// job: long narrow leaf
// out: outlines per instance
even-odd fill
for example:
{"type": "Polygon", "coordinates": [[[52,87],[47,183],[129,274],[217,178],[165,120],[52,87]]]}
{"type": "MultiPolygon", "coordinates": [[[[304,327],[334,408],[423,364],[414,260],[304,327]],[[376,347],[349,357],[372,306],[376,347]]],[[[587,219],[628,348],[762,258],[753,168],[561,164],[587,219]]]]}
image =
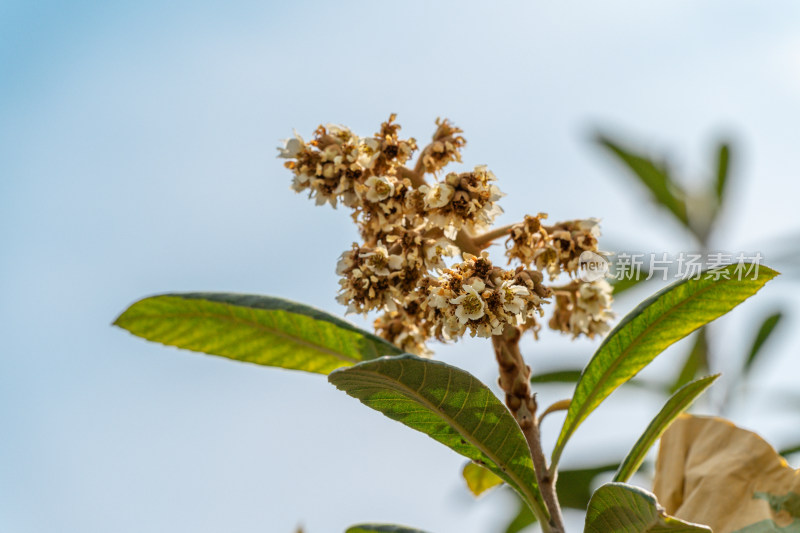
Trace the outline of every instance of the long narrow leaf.
{"type": "Polygon", "coordinates": [[[223,293],[175,293],[146,298],[135,303],[117,318],[114,324],[148,340],[190,350],[246,362],[325,374],[337,368],[382,356],[403,353],[398,348],[384,340],[326,312],[301,304],[273,297],[223,293]]]}
{"type": "Polygon", "coordinates": [[[695,378],[699,374],[707,372],[709,366],[708,355],[708,351],[707,332],[706,328],[701,328],[696,332],[694,343],[686,358],[677,378],[670,388],[668,393],[672,394],[695,378]]]}
{"type": "Polygon", "coordinates": [[[505,529],[505,533],[518,533],[533,524],[537,522],[537,518],[532,512],[529,506],[525,504],[522,500],[517,499],[518,508],[516,513],[505,529]]]}
{"type": "Polygon", "coordinates": [[[557,493],[560,504],[564,507],[582,510],[586,509],[592,495],[592,485],[594,481],[599,475],[616,470],[618,466],[617,462],[593,467],[559,471],[557,481],[557,493]]]}
{"type": "Polygon", "coordinates": [[[791,455],[796,453],[800,453],[800,444],[796,444],[796,445],[785,448],[780,450],[779,453],[780,455],[785,457],[786,456],[791,455]]]}
{"type": "MultiPolygon", "coordinates": [[[[582,369],[564,369],[562,370],[555,370],[541,373],[532,376],[530,382],[535,385],[540,384],[574,384],[579,380],[582,373],[582,369]]],[[[653,384],[639,380],[630,380],[629,385],[635,386],[650,390],[653,390],[653,384]]]]}
{"type": "Polygon", "coordinates": [[[659,505],[654,495],[640,488],[620,483],[609,483],[600,487],[592,496],[586,515],[584,533],[707,533],[711,533],[711,529],[705,526],[684,521],[667,515],[659,505]]]}
{"type": "Polygon", "coordinates": [[[403,526],[390,524],[358,524],[360,525],[355,525],[348,528],[345,533],[427,533],[423,531],[403,526]]]}
{"type": "Polygon", "coordinates": [[[762,348],[764,344],[773,332],[784,315],[780,312],[776,312],[765,319],[761,325],[757,333],[752,346],[745,361],[744,368],[746,374],[751,368],[762,348]]]}
{"type": "MultiPolygon", "coordinates": [[[[618,462],[594,467],[559,471],[557,482],[557,497],[561,507],[585,511],[592,495],[592,486],[595,479],[601,474],[614,471],[619,467],[618,462]]],[[[506,528],[505,533],[517,533],[537,521],[527,505],[519,501],[520,508],[506,528]]]]}
{"type": "Polygon", "coordinates": [[[356,398],[366,405],[403,424],[424,433],[462,455],[484,466],[516,490],[540,518],[548,516],[536,484],[532,460],[522,431],[510,412],[484,384],[467,372],[441,362],[423,359],[409,355],[386,357],[332,372],[327,379],[339,389],[356,398]]]}
{"type": "Polygon", "coordinates": [[[743,268],[739,265],[731,265],[702,274],[698,279],[682,280],[666,288],[643,302],[623,319],[608,335],[585,368],[577,385],[565,421],[553,452],[552,463],[558,464],[564,445],[578,427],[593,410],[619,386],[633,377],[666,348],[698,328],[726,313],[756,292],[778,273],[764,266],[759,266],[755,279],[745,276],[740,280],[743,268]]]}
{"type": "Polygon", "coordinates": [[[647,281],[648,273],[648,269],[646,265],[639,266],[637,271],[623,277],[617,278],[612,278],[610,282],[613,288],[613,295],[616,297],[639,285],[643,282],[647,281]]]}
{"type": "Polygon", "coordinates": [[[672,395],[657,415],[650,423],[621,464],[614,477],[613,482],[627,482],[638,469],[644,460],[648,451],[674,420],[690,406],[698,396],[704,392],[720,375],[716,374],[699,379],[685,385],[672,395]]]}
{"type": "Polygon", "coordinates": [[[546,383],[575,383],[580,378],[581,370],[579,369],[565,369],[563,370],[556,370],[534,375],[531,378],[531,383],[537,384],[546,383]]]}
{"type": "Polygon", "coordinates": [[[728,144],[723,143],[719,146],[717,158],[717,173],[715,187],[716,195],[719,203],[721,203],[723,198],[729,172],[730,156],[730,148],[728,144]]]}
{"type": "Polygon", "coordinates": [[[606,148],[612,153],[617,156],[650,191],[657,202],[667,209],[686,226],[689,226],[686,204],[683,193],[677,185],[671,178],[665,165],[659,164],[645,156],[637,154],[621,146],[605,135],[598,135],[597,140],[600,145],[606,148]]]}

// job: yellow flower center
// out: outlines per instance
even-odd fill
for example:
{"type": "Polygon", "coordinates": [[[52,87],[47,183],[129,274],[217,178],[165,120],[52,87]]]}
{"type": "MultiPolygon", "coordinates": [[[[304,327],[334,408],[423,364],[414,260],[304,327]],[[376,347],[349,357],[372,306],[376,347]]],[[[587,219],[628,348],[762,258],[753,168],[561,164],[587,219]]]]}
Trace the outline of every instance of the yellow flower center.
{"type": "Polygon", "coordinates": [[[469,295],[463,300],[462,305],[465,311],[469,314],[473,314],[481,310],[482,306],[482,301],[478,296],[474,295],[469,295]]]}

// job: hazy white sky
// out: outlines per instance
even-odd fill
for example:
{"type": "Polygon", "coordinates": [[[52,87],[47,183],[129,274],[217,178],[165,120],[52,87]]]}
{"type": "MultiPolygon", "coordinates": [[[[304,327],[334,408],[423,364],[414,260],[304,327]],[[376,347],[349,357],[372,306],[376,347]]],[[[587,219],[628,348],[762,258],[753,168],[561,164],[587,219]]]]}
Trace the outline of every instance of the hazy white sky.
{"type": "MultiPolygon", "coordinates": [[[[131,2],[6,2],[0,3],[0,231],[3,347],[0,370],[0,530],[18,532],[288,532],[302,522],[310,533],[328,533],[363,520],[407,523],[436,533],[497,531],[507,509],[502,493],[472,503],[458,480],[463,459],[437,444],[361,406],[317,376],[252,366],[148,344],[108,325],[129,303],[148,294],[184,290],[221,290],[282,295],[338,313],[334,260],[357,237],[345,212],[319,208],[288,190],[290,176],[275,158],[275,144],[296,129],[307,136],[319,122],[339,122],[367,135],[395,111],[407,134],[426,139],[437,116],[448,116],[466,131],[465,165],[489,164],[505,193],[503,223],[545,210],[553,220],[601,216],[608,242],[649,251],[678,252],[689,244],[667,215],[651,211],[644,194],[588,140],[597,127],[654,150],[669,150],[689,188],[709,174],[713,142],[721,132],[733,138],[740,150],[719,247],[749,251],[800,227],[797,149],[800,112],[800,6],[793,2],[537,2],[370,2],[131,2]]],[[[781,445],[799,440],[797,410],[766,418],[770,391],[796,386],[799,319],[790,314],[750,403],[735,410],[735,419],[781,445]]],[[[633,402],[625,392],[585,424],[564,456],[567,465],[618,459],[658,409],[658,396],[633,402]],[[630,420],[621,420],[619,405],[634,405],[630,420]]],[[[760,297],[737,309],[714,333],[733,370],[752,334],[751,321],[779,305],[792,309],[799,287],[788,278],[771,283],[760,297]]],[[[596,344],[548,336],[525,347],[535,367],[550,368],[586,361],[596,344]]],[[[494,362],[486,342],[469,341],[437,350],[438,356],[493,384],[494,362]]],[[[665,353],[652,375],[673,374],[685,345],[665,353]]],[[[569,395],[566,389],[542,390],[543,403],[569,395]]],[[[543,428],[551,440],[558,426],[555,418],[543,428]]],[[[620,302],[620,313],[635,304],[633,297],[620,302]]]]}

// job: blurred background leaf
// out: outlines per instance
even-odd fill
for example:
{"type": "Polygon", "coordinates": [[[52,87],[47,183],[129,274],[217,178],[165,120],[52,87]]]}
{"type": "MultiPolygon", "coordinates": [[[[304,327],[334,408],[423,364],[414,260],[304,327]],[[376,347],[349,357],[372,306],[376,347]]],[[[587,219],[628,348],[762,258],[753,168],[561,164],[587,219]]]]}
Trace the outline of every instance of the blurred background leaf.
{"type": "Polygon", "coordinates": [[[685,198],[685,194],[679,186],[671,179],[666,163],[657,161],[624,147],[618,142],[603,134],[598,134],[596,138],[597,142],[618,158],[639,181],[648,188],[656,202],[668,210],[683,224],[690,228],[685,198]]]}
{"type": "Polygon", "coordinates": [[[642,464],[648,451],[668,428],[673,421],[690,406],[692,402],[710,386],[720,375],[716,374],[686,384],[673,394],[659,412],[650,423],[622,462],[614,477],[613,482],[627,482],[642,464]]]}
{"type": "Polygon", "coordinates": [[[744,373],[748,374],[757,358],[761,352],[763,347],[783,317],[783,313],[778,311],[765,318],[758,330],[749,353],[745,361],[744,368],[744,373]]]}
{"type": "Polygon", "coordinates": [[[724,142],[719,145],[717,162],[716,191],[716,196],[719,204],[722,205],[724,198],[724,194],[728,176],[730,153],[730,145],[724,142]]]}
{"type": "Polygon", "coordinates": [[[694,334],[694,342],[676,379],[669,389],[670,395],[691,381],[697,375],[708,371],[708,354],[707,335],[706,328],[702,328],[694,334]]]}
{"type": "MultiPolygon", "coordinates": [[[[593,481],[602,474],[613,472],[619,467],[619,463],[612,463],[594,467],[574,469],[566,469],[559,472],[557,483],[557,495],[563,508],[570,509],[585,510],[593,493],[593,481]]],[[[505,533],[516,533],[535,523],[536,520],[529,508],[517,497],[517,511],[510,523],[505,527],[505,533]]]]}

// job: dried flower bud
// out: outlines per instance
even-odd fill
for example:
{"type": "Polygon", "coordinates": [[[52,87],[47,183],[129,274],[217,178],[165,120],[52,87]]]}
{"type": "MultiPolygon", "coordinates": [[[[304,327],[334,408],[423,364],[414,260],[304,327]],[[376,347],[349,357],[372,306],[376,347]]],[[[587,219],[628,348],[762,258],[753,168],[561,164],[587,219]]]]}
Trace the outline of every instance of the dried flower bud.
{"type": "Polygon", "coordinates": [[[573,338],[582,334],[592,339],[596,335],[604,335],[610,328],[609,323],[615,316],[611,309],[613,287],[603,279],[590,282],[582,282],[576,281],[565,287],[555,291],[555,307],[549,325],[552,329],[566,333],[571,333],[573,338]]]}
{"type": "Polygon", "coordinates": [[[391,255],[383,244],[379,242],[376,246],[359,246],[354,244],[352,249],[343,253],[337,265],[337,274],[343,277],[339,280],[340,290],[336,300],[348,307],[347,312],[365,313],[374,309],[382,309],[393,310],[397,308],[397,299],[399,295],[394,287],[393,278],[399,277],[403,264],[403,258],[398,255],[391,255]]]}
{"type": "Polygon", "coordinates": [[[386,312],[378,317],[373,324],[378,335],[387,340],[406,352],[425,357],[430,357],[432,353],[425,344],[430,337],[425,327],[425,323],[415,314],[406,312],[405,307],[396,311],[386,312]]]}
{"type": "Polygon", "coordinates": [[[309,198],[315,198],[318,205],[329,203],[335,208],[339,199],[349,206],[354,206],[357,201],[353,188],[354,182],[363,176],[364,170],[359,162],[360,156],[360,139],[346,128],[333,125],[325,127],[321,126],[316,130],[314,139],[307,144],[299,135],[285,141],[283,147],[279,147],[279,157],[289,159],[284,165],[295,173],[291,188],[297,192],[309,191],[309,198]]]}
{"type": "Polygon", "coordinates": [[[364,242],[343,253],[337,265],[340,288],[337,300],[354,313],[382,312],[373,323],[378,334],[409,352],[429,356],[428,339],[453,340],[465,334],[486,337],[530,331],[536,336],[545,303],[555,293],[555,308],[549,325],[557,330],[590,337],[607,331],[610,318],[611,288],[603,280],[584,284],[577,280],[553,293],[543,282],[545,272],[553,279],[565,271],[572,277],[580,267],[580,253],[597,251],[598,223],[595,219],[570,221],[544,227],[545,213],[527,217],[509,230],[506,256],[523,264],[511,271],[493,265],[486,251],[477,256],[464,253],[461,261],[448,268],[446,260],[463,252],[454,242],[471,250],[484,248],[504,230],[488,232],[501,209],[497,202],[503,195],[495,184],[495,176],[484,166],[476,166],[472,172],[450,173],[430,185],[424,182],[424,173],[436,173],[453,161],[460,161],[465,141],[459,128],[440,118],[431,143],[423,150],[412,169],[406,165],[417,148],[414,138],[402,139],[393,113],[374,136],[360,138],[344,126],[319,126],[308,143],[296,133],[277,149],[293,175],[292,189],[305,192],[319,204],[343,204],[351,209],[364,242]]]}
{"type": "Polygon", "coordinates": [[[472,232],[483,231],[490,227],[497,215],[503,212],[497,202],[503,195],[493,182],[496,176],[484,166],[477,166],[474,171],[459,174],[451,173],[446,176],[444,182],[437,183],[432,186],[423,186],[418,189],[425,194],[424,203],[428,220],[432,225],[442,229],[448,238],[454,239],[459,230],[466,229],[472,232]]]}
{"type": "Polygon", "coordinates": [[[523,326],[533,316],[540,313],[543,297],[549,293],[541,284],[541,275],[535,272],[520,271],[508,271],[492,265],[487,252],[483,252],[480,257],[464,254],[464,262],[444,271],[437,283],[429,288],[428,306],[434,311],[428,320],[435,322],[446,338],[453,338],[463,335],[468,328],[471,335],[485,337],[501,334],[505,326],[523,326]]]}
{"type": "Polygon", "coordinates": [[[535,252],[538,244],[547,238],[547,234],[542,227],[541,221],[547,218],[547,214],[540,212],[537,216],[525,215],[524,220],[511,228],[508,239],[506,242],[506,254],[509,259],[509,264],[515,259],[524,265],[530,266],[534,261],[535,252]]]}
{"type": "Polygon", "coordinates": [[[398,167],[405,164],[417,148],[416,141],[412,138],[405,140],[399,139],[398,133],[401,127],[395,123],[396,114],[392,114],[387,121],[382,124],[379,132],[372,138],[364,139],[362,149],[364,156],[362,164],[375,175],[382,176],[395,174],[398,167]]]}
{"type": "Polygon", "coordinates": [[[535,217],[526,216],[523,222],[513,226],[506,244],[509,261],[515,259],[528,266],[533,264],[539,270],[548,273],[551,280],[556,278],[563,272],[573,275],[580,269],[580,255],[586,251],[598,253],[597,240],[600,234],[598,219],[577,220],[562,222],[549,227],[540,223],[547,216],[541,213],[535,217]]]}
{"type": "Polygon", "coordinates": [[[446,119],[441,119],[437,118],[436,122],[437,128],[433,136],[432,142],[423,152],[420,156],[425,172],[430,173],[435,173],[453,161],[461,162],[461,155],[460,151],[467,142],[460,134],[462,130],[454,126],[446,119]]]}

